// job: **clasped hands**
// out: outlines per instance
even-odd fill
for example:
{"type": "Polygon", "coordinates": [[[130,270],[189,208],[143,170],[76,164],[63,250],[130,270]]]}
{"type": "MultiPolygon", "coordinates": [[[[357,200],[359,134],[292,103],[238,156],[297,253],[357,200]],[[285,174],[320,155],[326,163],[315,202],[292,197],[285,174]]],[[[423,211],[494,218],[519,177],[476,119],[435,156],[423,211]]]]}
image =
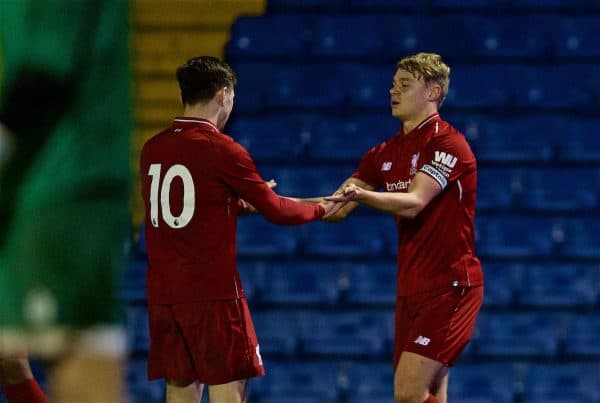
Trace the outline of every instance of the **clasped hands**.
{"type": "Polygon", "coordinates": [[[345,188],[339,190],[330,196],[324,197],[325,202],[320,203],[325,210],[325,215],[321,218],[325,221],[330,222],[337,222],[344,218],[344,215],[340,216],[338,213],[351,201],[360,201],[364,194],[364,190],[354,184],[348,184],[345,188]]]}

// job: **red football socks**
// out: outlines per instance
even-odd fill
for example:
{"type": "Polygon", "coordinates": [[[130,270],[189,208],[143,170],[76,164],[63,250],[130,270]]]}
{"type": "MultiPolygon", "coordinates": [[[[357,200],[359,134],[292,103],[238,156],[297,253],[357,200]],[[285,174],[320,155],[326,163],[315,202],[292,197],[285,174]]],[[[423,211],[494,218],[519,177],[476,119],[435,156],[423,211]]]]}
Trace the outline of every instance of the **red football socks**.
{"type": "Polygon", "coordinates": [[[2,391],[10,403],[48,403],[48,400],[40,388],[37,382],[32,377],[22,382],[15,384],[2,384],[2,391]]]}
{"type": "Polygon", "coordinates": [[[424,403],[439,403],[438,399],[434,396],[430,394],[426,400],[425,399],[424,403]]]}

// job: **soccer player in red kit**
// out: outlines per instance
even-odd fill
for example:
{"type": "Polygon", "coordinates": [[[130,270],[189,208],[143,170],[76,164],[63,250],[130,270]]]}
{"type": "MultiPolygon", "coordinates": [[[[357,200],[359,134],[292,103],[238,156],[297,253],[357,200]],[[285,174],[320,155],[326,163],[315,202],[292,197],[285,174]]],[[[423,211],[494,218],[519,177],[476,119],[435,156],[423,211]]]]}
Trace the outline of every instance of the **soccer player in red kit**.
{"type": "Polygon", "coordinates": [[[398,271],[394,353],[394,394],[397,402],[408,403],[436,402],[445,403],[447,398],[448,368],[455,363],[471,338],[483,296],[483,278],[480,262],[474,253],[474,221],[477,181],[476,160],[463,135],[441,118],[438,111],[448,91],[450,70],[438,54],[421,53],[401,59],[398,63],[390,91],[392,115],[403,122],[402,129],[393,137],[368,151],[363,157],[356,172],[327,200],[339,202],[324,218],[329,221],[340,221],[360,203],[393,215],[398,226],[398,271]]]}
{"type": "Polygon", "coordinates": [[[147,290],[150,336],[148,367],[149,379],[165,378],[167,382],[167,402],[199,402],[205,384],[209,384],[210,401],[222,403],[245,402],[244,390],[247,378],[264,375],[259,347],[236,265],[236,225],[238,215],[248,210],[260,212],[271,222],[284,225],[299,225],[323,217],[326,204],[300,203],[277,195],[258,173],[248,152],[230,137],[221,132],[233,108],[236,77],[229,65],[215,58],[203,56],[191,59],[176,71],[184,107],[183,116],[175,119],[172,125],[146,142],[141,153],[142,196],[146,207],[145,230],[148,257],[147,290]]]}

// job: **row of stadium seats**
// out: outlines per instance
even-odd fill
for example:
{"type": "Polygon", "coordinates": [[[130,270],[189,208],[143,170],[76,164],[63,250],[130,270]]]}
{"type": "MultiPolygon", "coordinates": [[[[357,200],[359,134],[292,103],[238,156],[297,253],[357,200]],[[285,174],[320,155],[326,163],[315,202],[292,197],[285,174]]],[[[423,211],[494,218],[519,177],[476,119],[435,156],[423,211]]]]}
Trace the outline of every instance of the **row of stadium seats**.
{"type": "Polygon", "coordinates": [[[595,16],[566,17],[562,15],[535,15],[502,17],[494,16],[471,16],[462,14],[455,16],[420,16],[368,14],[350,16],[334,15],[270,15],[239,18],[232,27],[231,38],[226,47],[227,58],[232,62],[247,60],[291,60],[303,62],[307,59],[325,60],[342,58],[359,60],[366,57],[378,60],[392,60],[391,57],[425,50],[443,54],[449,60],[475,61],[479,62],[500,59],[546,60],[555,58],[568,60],[600,57],[600,48],[594,40],[600,33],[600,29],[595,16]],[[440,35],[440,32],[453,32],[449,35],[440,35]]]}
{"type": "MultiPolygon", "coordinates": [[[[378,111],[382,114],[389,111],[389,92],[394,71],[393,63],[383,65],[348,63],[290,64],[257,62],[238,64],[234,67],[240,80],[236,89],[237,109],[239,113],[254,113],[270,111],[310,110],[318,112],[378,111]]],[[[462,65],[453,69],[450,87],[444,109],[471,109],[496,110],[504,108],[522,112],[522,108],[533,110],[550,110],[580,112],[591,111],[597,104],[600,97],[600,74],[593,64],[570,64],[561,65],[530,65],[518,64],[462,65]]]]}
{"type": "MultiPolygon", "coordinates": [[[[365,263],[309,261],[244,261],[239,266],[246,294],[254,306],[261,307],[347,308],[394,307],[396,295],[396,266],[393,259],[365,263]]],[[[484,304],[485,308],[517,311],[521,309],[545,310],[554,309],[591,311],[600,303],[600,264],[584,264],[496,263],[484,264],[484,273],[487,286],[484,304]]],[[[146,270],[145,260],[137,259],[131,262],[126,273],[121,294],[124,301],[142,303],[145,299],[144,287],[146,270]]]]}
{"type": "MultiPolygon", "coordinates": [[[[451,369],[452,381],[449,386],[449,401],[465,403],[504,403],[511,402],[532,403],[596,403],[600,401],[600,393],[598,388],[600,368],[597,363],[543,364],[519,361],[503,363],[468,363],[451,369]]],[[[328,402],[351,403],[392,403],[393,373],[391,363],[368,363],[352,361],[304,361],[284,362],[273,360],[266,362],[267,376],[250,380],[248,387],[248,403],[319,403],[328,402]]],[[[151,403],[164,401],[164,384],[159,381],[147,383],[138,375],[145,372],[145,362],[142,357],[131,361],[128,370],[130,393],[137,397],[131,403],[151,403]]]]}
{"type": "MultiPolygon", "coordinates": [[[[245,147],[255,159],[262,161],[281,161],[292,162],[322,161],[332,164],[356,164],[367,150],[394,135],[402,124],[387,113],[363,113],[338,116],[304,113],[280,113],[258,116],[239,115],[233,118],[226,131],[245,147]]],[[[600,119],[567,115],[558,115],[503,116],[449,112],[442,108],[442,117],[465,134],[480,164],[493,163],[507,164],[526,163],[565,162],[569,164],[600,163],[600,137],[596,135],[596,128],[600,127],[600,119]]]]}
{"type": "Polygon", "coordinates": [[[334,12],[338,13],[349,12],[372,12],[385,13],[390,11],[403,12],[423,13],[458,12],[462,13],[475,11],[479,12],[486,11],[492,15],[526,13],[536,14],[546,12],[592,13],[600,11],[600,2],[596,0],[423,0],[419,1],[407,0],[269,0],[267,8],[269,14],[297,12],[325,12],[329,13],[334,12]]]}
{"type": "MultiPolygon", "coordinates": [[[[307,359],[347,359],[384,360],[392,355],[394,335],[394,309],[363,310],[356,308],[350,310],[290,310],[282,306],[275,309],[257,309],[253,314],[253,320],[261,346],[261,354],[268,358],[307,359]]],[[[597,342],[600,335],[600,316],[596,314],[552,313],[532,311],[515,311],[498,313],[484,310],[478,317],[474,336],[464,355],[464,360],[498,360],[510,358],[540,360],[573,360],[592,361],[600,359],[600,347],[597,342]]],[[[148,322],[146,306],[130,304],[127,308],[128,340],[130,354],[143,354],[149,350],[148,322]]]]}

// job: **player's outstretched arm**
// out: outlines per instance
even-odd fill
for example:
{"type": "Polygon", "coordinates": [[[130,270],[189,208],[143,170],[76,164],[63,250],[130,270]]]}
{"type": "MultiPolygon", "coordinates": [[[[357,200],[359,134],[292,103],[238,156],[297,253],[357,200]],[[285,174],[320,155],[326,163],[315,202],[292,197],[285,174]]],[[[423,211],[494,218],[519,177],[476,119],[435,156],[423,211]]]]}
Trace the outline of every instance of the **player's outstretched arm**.
{"type": "Polygon", "coordinates": [[[348,184],[343,190],[341,194],[334,195],[326,198],[326,200],[340,203],[351,202],[364,204],[384,212],[408,218],[414,218],[428,205],[430,201],[438,195],[442,190],[438,182],[425,173],[419,172],[415,176],[407,192],[405,193],[397,193],[377,192],[357,186],[356,184],[348,184]]]}

